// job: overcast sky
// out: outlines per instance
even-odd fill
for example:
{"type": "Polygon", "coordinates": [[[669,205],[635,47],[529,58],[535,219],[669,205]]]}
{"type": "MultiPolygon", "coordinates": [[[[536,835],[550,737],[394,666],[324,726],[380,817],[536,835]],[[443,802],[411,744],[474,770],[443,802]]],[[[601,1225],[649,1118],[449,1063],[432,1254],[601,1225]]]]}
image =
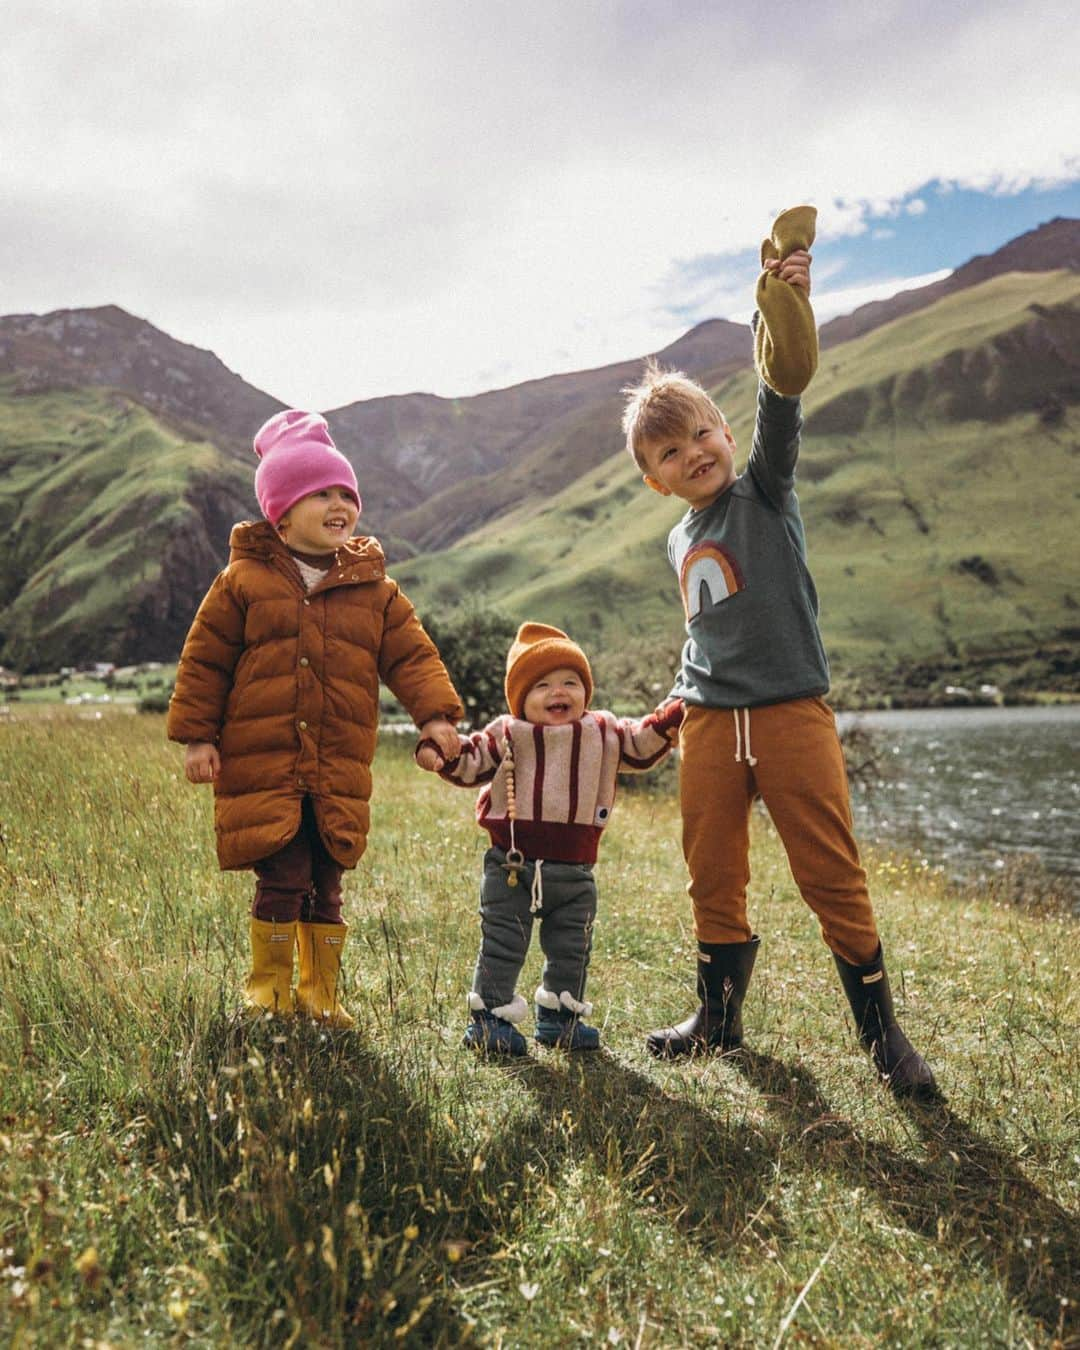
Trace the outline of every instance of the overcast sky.
{"type": "Polygon", "coordinates": [[[237,0],[5,0],[0,13],[0,313],[117,303],[182,340],[211,349],[247,380],[286,402],[325,410],[364,397],[419,389],[456,396],[657,350],[703,317],[747,318],[759,243],[777,209],[806,200],[819,207],[815,302],[820,319],[936,275],[1056,214],[1080,215],[1080,50],[1070,6],[1033,0],[957,5],[883,0],[803,5],[652,0],[648,3],[322,0],[318,5],[237,0]]]}

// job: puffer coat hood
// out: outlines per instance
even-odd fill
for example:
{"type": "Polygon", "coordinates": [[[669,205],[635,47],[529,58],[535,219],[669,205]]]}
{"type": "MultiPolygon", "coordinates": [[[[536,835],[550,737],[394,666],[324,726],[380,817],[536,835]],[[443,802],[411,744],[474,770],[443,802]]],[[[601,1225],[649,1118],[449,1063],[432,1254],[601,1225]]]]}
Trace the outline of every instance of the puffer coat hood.
{"type": "Polygon", "coordinates": [[[167,722],[168,737],[178,742],[215,742],[221,754],[221,773],[214,785],[218,861],[223,869],[243,868],[283,847],[299,829],[302,798],[311,796],[319,832],[329,852],[344,867],[353,867],[366,847],[380,680],[388,685],[418,726],[438,715],[456,722],[463,714],[461,703],[435,647],[397,584],[386,576],[384,553],[374,537],[353,538],[339,548],[329,573],[308,593],[294,560],[270,524],[240,523],[231,530],[229,564],[216,578],[196,614],[181,655],[167,722]]]}

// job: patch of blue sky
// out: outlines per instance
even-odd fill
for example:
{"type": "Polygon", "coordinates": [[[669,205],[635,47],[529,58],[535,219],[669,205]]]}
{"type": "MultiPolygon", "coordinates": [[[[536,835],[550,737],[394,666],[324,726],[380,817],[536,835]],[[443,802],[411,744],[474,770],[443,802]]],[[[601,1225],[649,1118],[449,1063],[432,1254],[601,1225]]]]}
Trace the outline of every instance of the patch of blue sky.
{"type": "Polygon", "coordinates": [[[1033,186],[1011,193],[962,188],[933,181],[909,194],[886,211],[866,213],[863,233],[818,240],[814,260],[829,272],[830,284],[863,284],[887,277],[922,275],[945,268],[953,270],[978,255],[993,252],[1013,239],[1059,216],[1080,217],[1080,177],[1071,182],[1043,188],[1033,186]]]}
{"type": "MultiPolygon", "coordinates": [[[[904,278],[924,278],[957,268],[979,254],[994,252],[1015,238],[1058,216],[1080,218],[1080,176],[1070,182],[1009,192],[966,188],[932,180],[887,206],[838,201],[847,220],[859,213],[862,228],[856,233],[819,235],[813,250],[817,294],[824,299],[823,291],[849,293],[849,288],[870,288],[876,283],[895,282],[898,290],[904,278]]],[[[759,252],[754,248],[675,259],[660,288],[657,313],[669,322],[688,325],[716,315],[740,319],[748,318],[753,285],[759,270],[759,252]]]]}

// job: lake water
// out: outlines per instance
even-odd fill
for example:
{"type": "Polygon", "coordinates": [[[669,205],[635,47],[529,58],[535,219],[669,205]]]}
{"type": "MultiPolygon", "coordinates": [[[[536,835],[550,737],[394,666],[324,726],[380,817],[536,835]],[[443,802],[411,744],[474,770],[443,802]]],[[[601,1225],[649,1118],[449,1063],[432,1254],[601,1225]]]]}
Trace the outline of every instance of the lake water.
{"type": "Polygon", "coordinates": [[[887,768],[880,782],[867,791],[853,786],[852,798],[858,834],[864,841],[915,849],[933,865],[943,865],[949,873],[969,877],[992,874],[1014,853],[1036,854],[1048,870],[1074,878],[1080,892],[1080,704],[1040,708],[961,708],[838,714],[841,729],[855,722],[872,735],[887,768]]]}

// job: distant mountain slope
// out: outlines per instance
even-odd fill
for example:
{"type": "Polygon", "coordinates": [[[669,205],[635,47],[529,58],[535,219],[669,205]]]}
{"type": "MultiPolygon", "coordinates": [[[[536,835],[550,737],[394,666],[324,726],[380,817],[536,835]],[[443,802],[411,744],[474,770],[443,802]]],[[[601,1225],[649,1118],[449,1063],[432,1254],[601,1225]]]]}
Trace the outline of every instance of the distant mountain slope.
{"type": "MultiPolygon", "coordinates": [[[[554,376],[467,398],[447,399],[421,394],[367,400],[327,414],[334,436],[356,465],[365,504],[365,527],[377,534],[403,538],[422,550],[444,546],[500,512],[525,482],[527,491],[545,492],[564,482],[567,470],[579,473],[607,455],[613,443],[607,413],[624,384],[637,377],[642,361],[635,359],[596,369],[554,376]],[[598,443],[591,418],[600,402],[606,404],[598,443]]],[[[658,354],[661,360],[700,376],[710,372],[729,372],[748,363],[752,351],[747,327],[716,319],[700,325],[658,354]]]]}
{"type": "MultiPolygon", "coordinates": [[[[835,665],[848,681],[857,673],[882,684],[898,669],[956,659],[992,673],[1044,655],[1050,662],[1080,634],[1080,511],[1076,475],[1080,443],[1080,275],[1059,272],[998,276],[829,351],[805,400],[807,416],[799,491],[822,602],[822,623],[835,665]]],[[[512,613],[561,625],[599,645],[671,650],[682,619],[666,558],[666,536],[679,506],[647,492],[625,455],[617,454],[543,504],[532,500],[447,551],[398,566],[398,575],[421,606],[444,608],[479,590],[512,613]]],[[[749,444],[755,377],[743,371],[715,390],[744,449],[749,444]]]]}
{"type": "MultiPolygon", "coordinates": [[[[641,358],[605,368],[541,380],[469,399],[442,400],[426,395],[361,403],[331,414],[329,420],[372,485],[364,500],[370,528],[376,533],[402,537],[422,552],[445,548],[521,500],[557,493],[568,477],[599,464],[618,447],[619,389],[639,376],[641,358]]],[[[1038,272],[1080,268],[1080,220],[1057,219],[1014,240],[992,254],[974,259],[940,282],[862,308],[821,327],[822,349],[882,327],[893,319],[922,310],[939,299],[1011,271],[1038,272]]],[[[714,384],[751,361],[752,344],[748,328],[715,319],[699,325],[656,356],[663,362],[714,384]]]]}
{"type": "Polygon", "coordinates": [[[821,326],[818,339],[823,349],[862,335],[895,319],[924,308],[942,298],[1008,272],[1046,272],[1058,270],[1080,271],[1080,220],[1059,217],[1014,239],[990,255],[979,255],[937,282],[897,294],[886,300],[868,303],[821,326]]]}
{"type": "MultiPolygon", "coordinates": [[[[0,318],[0,662],[43,669],[86,659],[172,658],[205,586],[225,560],[229,524],[253,513],[251,434],[280,404],[230,371],[212,354],[183,343],[115,307],[0,318]]],[[[424,555],[404,570],[428,604],[485,587],[519,608],[565,601],[565,613],[596,626],[658,633],[671,619],[667,578],[638,572],[637,547],[650,560],[668,518],[660,498],[643,505],[619,437],[620,388],[640,372],[640,358],[456,400],[421,394],[368,400],[328,413],[337,440],[356,466],[365,503],[361,528],[380,535],[393,559],[424,555]],[[607,520],[613,529],[601,546],[595,524],[607,520]]],[[[995,455],[1007,428],[1029,451],[1068,442],[1077,395],[1075,297],[1068,288],[1080,250],[1080,221],[1055,221],[958,271],[946,281],[850,316],[858,340],[842,340],[844,319],[824,326],[822,366],[809,395],[804,492],[841,481],[827,466],[841,445],[867,443],[868,465],[882,436],[919,458],[912,432],[970,423],[995,455]]],[[[748,398],[750,339],[747,328],[716,319],[697,327],[659,354],[734,400],[748,398]]],[[[1071,483],[1058,483],[1057,505],[1067,513],[1074,505],[1071,483]]],[[[977,493],[966,508],[975,520],[988,505],[977,493]]]]}
{"type": "Polygon", "coordinates": [[[13,315],[0,317],[0,374],[14,377],[8,388],[13,395],[89,387],[103,387],[118,390],[176,426],[210,434],[222,447],[249,450],[254,430],[282,404],[246,383],[210,352],[180,342],[114,305],[93,309],[56,311],[45,315],[13,315]]]}
{"type": "Polygon", "coordinates": [[[122,661],[175,656],[199,598],[219,565],[221,544],[235,515],[235,503],[249,492],[249,478],[235,457],[209,443],[187,440],[125,395],[100,388],[13,395],[11,377],[0,378],[0,647],[5,664],[46,669],[107,659],[122,661]]]}

